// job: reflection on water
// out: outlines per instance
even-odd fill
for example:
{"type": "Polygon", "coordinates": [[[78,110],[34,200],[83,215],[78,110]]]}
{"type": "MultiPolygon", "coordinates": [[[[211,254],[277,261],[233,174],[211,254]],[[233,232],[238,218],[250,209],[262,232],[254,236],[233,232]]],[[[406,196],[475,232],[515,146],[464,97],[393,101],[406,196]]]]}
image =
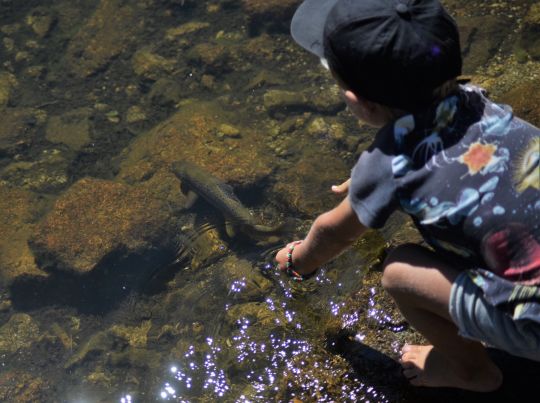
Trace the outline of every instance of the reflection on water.
{"type": "MultiPolygon", "coordinates": [[[[389,245],[419,239],[410,222],[396,215],[382,233],[368,232],[349,250],[305,283],[293,283],[273,269],[273,255],[287,239],[263,241],[231,231],[219,200],[193,204],[170,167],[179,160],[196,164],[223,183],[223,197],[238,201],[237,208],[250,212],[253,224],[271,226],[289,219],[296,223],[290,238],[302,237],[314,217],[337,202],[328,187],[346,178],[357,156],[368,145],[374,130],[358,125],[345,110],[337,90],[323,69],[289,39],[288,24],[297,1],[225,0],[34,0],[23,2],[0,0],[0,360],[0,401],[136,402],[157,401],[281,401],[285,402],[338,401],[400,402],[451,401],[453,394],[426,395],[406,385],[395,360],[403,342],[420,342],[420,336],[408,327],[380,287],[380,264],[389,245]]],[[[534,1],[446,1],[462,28],[466,72],[498,98],[514,105],[516,113],[536,124],[540,122],[538,91],[538,4],[534,1]]]]}

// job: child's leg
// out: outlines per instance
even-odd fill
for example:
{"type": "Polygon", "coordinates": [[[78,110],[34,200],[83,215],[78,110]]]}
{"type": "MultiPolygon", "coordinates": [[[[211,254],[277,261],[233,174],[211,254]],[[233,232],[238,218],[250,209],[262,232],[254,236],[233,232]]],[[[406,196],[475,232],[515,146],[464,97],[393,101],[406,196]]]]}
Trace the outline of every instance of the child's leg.
{"type": "Polygon", "coordinates": [[[405,346],[402,351],[402,360],[403,372],[413,385],[422,386],[437,386],[454,387],[476,391],[491,391],[497,389],[502,382],[502,374],[489,357],[481,343],[465,339],[458,335],[458,331],[449,314],[449,300],[452,283],[459,272],[446,264],[430,251],[417,245],[403,245],[392,252],[386,260],[382,281],[383,286],[395,300],[400,310],[411,325],[426,337],[433,345],[427,346],[405,346]]]}

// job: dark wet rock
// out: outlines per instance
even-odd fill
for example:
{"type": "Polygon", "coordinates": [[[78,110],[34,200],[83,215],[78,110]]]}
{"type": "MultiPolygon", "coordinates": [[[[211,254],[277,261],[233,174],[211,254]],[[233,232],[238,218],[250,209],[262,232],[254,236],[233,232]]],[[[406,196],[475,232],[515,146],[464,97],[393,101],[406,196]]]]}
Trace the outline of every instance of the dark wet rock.
{"type": "Polygon", "coordinates": [[[297,5],[301,3],[301,0],[242,0],[243,8],[248,18],[250,29],[253,33],[260,33],[263,29],[276,30],[282,32],[288,32],[290,21],[297,5]]]}
{"type": "Polygon", "coordinates": [[[7,108],[0,111],[0,115],[2,119],[2,123],[0,126],[0,155],[5,154],[12,155],[19,151],[28,147],[37,139],[37,134],[39,127],[45,123],[47,116],[45,112],[37,109],[27,108],[7,108]]]}
{"type": "Polygon", "coordinates": [[[464,57],[463,64],[463,74],[473,74],[478,68],[486,66],[494,55],[505,38],[509,33],[505,28],[511,29],[511,24],[501,22],[501,16],[486,15],[477,17],[458,17],[457,21],[460,32],[462,52],[464,57]]]}
{"type": "Polygon", "coordinates": [[[0,355],[8,354],[12,354],[16,352],[20,349],[25,349],[30,347],[40,338],[39,327],[29,314],[17,313],[12,315],[7,323],[0,327],[0,355]]]}
{"type": "Polygon", "coordinates": [[[518,44],[518,48],[522,49],[530,55],[534,60],[540,60],[540,3],[536,3],[531,5],[529,10],[524,19],[522,28],[520,34],[520,38],[518,44]]]}
{"type": "Polygon", "coordinates": [[[540,128],[540,91],[538,90],[540,87],[540,79],[537,79],[530,82],[522,82],[521,84],[517,85],[508,92],[497,97],[497,101],[510,105],[517,116],[526,120],[540,128]]]}
{"type": "Polygon", "coordinates": [[[76,35],[71,40],[65,56],[65,61],[70,71],[78,78],[83,78],[93,75],[106,68],[111,61],[130,46],[143,25],[143,20],[137,17],[134,7],[120,0],[101,0],[94,13],[76,35]]]}
{"type": "Polygon", "coordinates": [[[272,156],[260,145],[265,139],[265,134],[252,127],[247,127],[239,122],[237,114],[233,111],[226,111],[215,102],[194,102],[184,106],[170,118],[136,139],[124,152],[119,177],[130,182],[136,182],[137,178],[148,177],[160,170],[169,171],[171,164],[176,161],[188,161],[193,162],[225,182],[244,185],[251,184],[266,177],[271,171],[274,162],[272,156]],[[237,127],[241,134],[240,138],[219,139],[216,135],[220,126],[225,123],[237,127]]]}
{"type": "Polygon", "coordinates": [[[33,254],[29,248],[27,242],[33,231],[34,226],[33,222],[40,209],[41,202],[33,193],[23,190],[11,187],[0,182],[0,223],[0,284],[8,284],[16,278],[23,275],[30,276],[47,276],[36,265],[33,254]]]}
{"type": "Polygon", "coordinates": [[[28,373],[21,371],[2,371],[0,374],[0,401],[7,402],[27,403],[45,401],[47,394],[46,393],[50,386],[43,378],[33,376],[28,373]]]}
{"type": "Polygon", "coordinates": [[[92,134],[92,116],[93,112],[91,108],[80,108],[65,113],[59,116],[50,116],[46,130],[46,139],[54,143],[60,143],[65,144],[74,150],[79,150],[84,146],[90,142],[92,134]]]}
{"type": "Polygon", "coordinates": [[[142,253],[153,248],[168,248],[174,237],[174,221],[171,216],[172,212],[166,194],[157,196],[157,190],[167,191],[167,177],[162,177],[163,183],[152,182],[136,187],[108,181],[86,178],[75,183],[67,192],[57,199],[52,210],[37,227],[31,243],[41,267],[69,270],[82,273],[92,271],[104,257],[118,253],[120,257],[135,253],[142,253]],[[152,185],[158,185],[156,190],[152,185]]]}
{"type": "Polygon", "coordinates": [[[230,256],[222,262],[222,268],[219,272],[223,282],[226,284],[229,294],[234,302],[258,301],[263,300],[266,295],[272,290],[274,286],[272,282],[265,277],[247,260],[241,260],[234,256],[230,256]]]}

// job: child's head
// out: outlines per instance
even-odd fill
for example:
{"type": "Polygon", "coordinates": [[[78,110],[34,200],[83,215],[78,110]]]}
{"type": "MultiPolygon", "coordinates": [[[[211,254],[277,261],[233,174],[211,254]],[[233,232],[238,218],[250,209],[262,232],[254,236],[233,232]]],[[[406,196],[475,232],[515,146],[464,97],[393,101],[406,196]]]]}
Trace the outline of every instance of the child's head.
{"type": "Polygon", "coordinates": [[[439,89],[461,74],[461,56],[458,31],[455,23],[437,0],[305,0],[295,13],[291,27],[292,36],[300,45],[320,58],[326,63],[341,87],[363,100],[393,109],[411,112],[424,108],[433,102],[439,89]]]}

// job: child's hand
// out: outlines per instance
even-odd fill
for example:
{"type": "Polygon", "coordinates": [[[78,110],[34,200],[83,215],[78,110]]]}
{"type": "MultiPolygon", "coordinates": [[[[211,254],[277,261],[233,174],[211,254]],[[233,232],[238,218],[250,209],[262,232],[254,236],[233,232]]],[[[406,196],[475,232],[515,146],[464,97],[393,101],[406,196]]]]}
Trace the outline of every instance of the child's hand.
{"type": "Polygon", "coordinates": [[[277,252],[275,260],[277,261],[277,266],[276,268],[285,273],[295,281],[303,281],[311,277],[315,274],[316,270],[312,270],[309,274],[302,274],[297,271],[292,258],[292,254],[295,248],[301,245],[303,241],[299,241],[295,241],[288,244],[283,248],[277,252]]]}
{"type": "Polygon", "coordinates": [[[342,195],[347,193],[349,188],[350,182],[351,179],[349,178],[348,180],[339,185],[334,185],[331,187],[332,191],[333,192],[338,195],[342,195]]]}
{"type": "Polygon", "coordinates": [[[275,259],[277,263],[277,268],[281,271],[287,270],[286,269],[286,264],[288,259],[289,247],[295,242],[291,242],[277,252],[275,259]]]}

